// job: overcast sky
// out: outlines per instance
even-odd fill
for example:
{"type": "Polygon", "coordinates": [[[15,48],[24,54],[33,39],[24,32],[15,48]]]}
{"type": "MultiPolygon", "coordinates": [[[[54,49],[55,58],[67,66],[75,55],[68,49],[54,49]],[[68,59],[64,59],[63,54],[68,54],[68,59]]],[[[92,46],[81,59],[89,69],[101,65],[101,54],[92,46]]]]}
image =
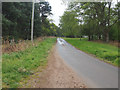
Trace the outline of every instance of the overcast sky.
{"type": "Polygon", "coordinates": [[[67,5],[63,4],[62,0],[47,0],[50,4],[52,7],[52,11],[53,15],[48,18],[52,18],[53,19],[55,24],[58,25],[59,23],[60,18],[59,17],[63,15],[64,12],[67,7],[67,5]]]}

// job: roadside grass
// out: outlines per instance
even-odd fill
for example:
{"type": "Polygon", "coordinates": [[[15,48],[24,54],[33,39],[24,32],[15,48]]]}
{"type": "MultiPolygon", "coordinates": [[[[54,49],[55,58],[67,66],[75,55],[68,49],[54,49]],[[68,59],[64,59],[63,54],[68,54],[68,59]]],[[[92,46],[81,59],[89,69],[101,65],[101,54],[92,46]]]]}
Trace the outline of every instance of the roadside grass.
{"type": "Polygon", "coordinates": [[[120,52],[120,48],[119,48],[115,46],[110,45],[105,43],[106,44],[102,43],[99,43],[90,41],[86,41],[88,40],[83,38],[81,40],[78,38],[64,38],[67,42],[79,49],[87,53],[95,55],[96,57],[104,61],[116,66],[120,66],[120,55],[118,53],[118,49],[120,52]]]}
{"type": "Polygon", "coordinates": [[[15,52],[8,54],[3,54],[2,57],[2,76],[3,88],[17,88],[19,85],[20,80],[27,77],[28,76],[33,74],[35,69],[37,69],[37,67],[41,66],[45,66],[47,63],[47,58],[49,51],[52,47],[56,40],[56,38],[46,38],[46,39],[39,43],[38,46],[34,46],[27,49],[23,51],[15,52]]]}

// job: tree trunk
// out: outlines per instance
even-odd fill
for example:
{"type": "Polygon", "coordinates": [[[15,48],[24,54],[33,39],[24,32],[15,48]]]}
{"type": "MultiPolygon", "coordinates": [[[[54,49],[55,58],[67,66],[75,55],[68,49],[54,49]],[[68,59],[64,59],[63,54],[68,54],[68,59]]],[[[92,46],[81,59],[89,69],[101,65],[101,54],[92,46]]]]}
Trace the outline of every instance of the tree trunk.
{"type": "Polygon", "coordinates": [[[109,40],[109,33],[107,31],[106,36],[106,41],[108,44],[109,40]]]}
{"type": "Polygon", "coordinates": [[[92,41],[94,38],[92,34],[91,39],[92,41]]]}
{"type": "Polygon", "coordinates": [[[89,34],[88,39],[89,42],[91,40],[91,36],[89,34]]]}
{"type": "Polygon", "coordinates": [[[101,40],[101,35],[100,36],[99,34],[98,39],[101,40]]]}
{"type": "Polygon", "coordinates": [[[109,40],[109,36],[110,26],[110,14],[111,2],[108,2],[108,9],[109,7],[108,12],[108,26],[106,34],[106,41],[108,44],[109,40]]]}

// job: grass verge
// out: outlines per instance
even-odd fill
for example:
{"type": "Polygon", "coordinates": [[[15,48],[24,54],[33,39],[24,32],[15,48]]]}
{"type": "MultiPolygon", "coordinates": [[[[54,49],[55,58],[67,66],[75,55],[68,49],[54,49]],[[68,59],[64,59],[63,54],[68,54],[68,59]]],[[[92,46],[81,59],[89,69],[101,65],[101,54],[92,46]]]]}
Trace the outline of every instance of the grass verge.
{"type": "Polygon", "coordinates": [[[10,54],[3,54],[2,59],[2,76],[3,88],[17,88],[19,85],[20,80],[34,73],[34,69],[38,69],[36,68],[40,66],[45,66],[47,62],[47,58],[49,51],[52,47],[56,40],[56,38],[46,38],[46,39],[38,44],[38,46],[31,47],[23,51],[18,52],[14,52],[10,54]]]}
{"type": "Polygon", "coordinates": [[[89,41],[86,40],[88,39],[84,39],[80,40],[79,38],[64,38],[67,42],[79,49],[87,53],[92,54],[99,58],[99,59],[104,60],[104,61],[116,66],[120,66],[120,55],[118,53],[118,49],[120,52],[120,49],[119,49],[116,47],[108,44],[100,43],[89,41]]]}

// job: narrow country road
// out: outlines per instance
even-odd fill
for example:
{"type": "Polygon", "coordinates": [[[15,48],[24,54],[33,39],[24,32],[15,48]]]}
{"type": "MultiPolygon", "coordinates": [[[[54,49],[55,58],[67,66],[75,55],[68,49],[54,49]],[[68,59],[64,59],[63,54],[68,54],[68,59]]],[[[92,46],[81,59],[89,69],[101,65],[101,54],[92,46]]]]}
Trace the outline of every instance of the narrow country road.
{"type": "Polygon", "coordinates": [[[69,44],[64,40],[60,38],[57,38],[57,50],[62,59],[64,60],[66,64],[67,64],[85,81],[88,86],[88,87],[93,88],[118,88],[118,68],[106,63],[95,58],[79,50],[78,50],[71,45],[69,44]]]}

